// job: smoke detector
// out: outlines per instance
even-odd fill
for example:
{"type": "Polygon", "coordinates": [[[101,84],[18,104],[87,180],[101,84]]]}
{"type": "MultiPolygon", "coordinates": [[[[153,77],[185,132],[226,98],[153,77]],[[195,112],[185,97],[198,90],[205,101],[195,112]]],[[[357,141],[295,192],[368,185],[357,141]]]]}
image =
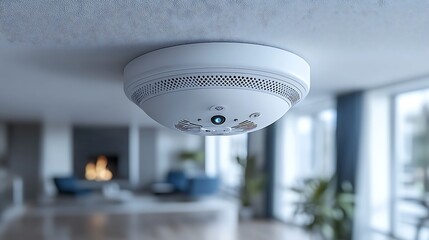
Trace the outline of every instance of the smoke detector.
{"type": "Polygon", "coordinates": [[[124,72],[125,81],[124,88],[127,97],[136,104],[154,120],[167,127],[195,135],[231,135],[250,132],[266,127],[279,119],[293,106],[307,95],[310,87],[310,68],[307,62],[299,56],[284,50],[272,47],[252,44],[219,42],[180,45],[156,50],[143,55],[133,60],[125,67],[124,72]]]}

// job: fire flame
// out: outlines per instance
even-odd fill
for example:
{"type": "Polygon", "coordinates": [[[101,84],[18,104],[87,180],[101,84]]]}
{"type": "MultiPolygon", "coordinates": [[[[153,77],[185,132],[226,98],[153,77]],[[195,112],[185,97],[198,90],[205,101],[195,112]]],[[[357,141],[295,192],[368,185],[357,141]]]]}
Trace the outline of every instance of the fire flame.
{"type": "Polygon", "coordinates": [[[107,168],[108,161],[106,157],[102,155],[98,157],[96,162],[95,163],[95,164],[91,162],[86,164],[85,171],[85,177],[87,180],[104,181],[108,181],[112,179],[113,175],[111,171],[107,168]]]}

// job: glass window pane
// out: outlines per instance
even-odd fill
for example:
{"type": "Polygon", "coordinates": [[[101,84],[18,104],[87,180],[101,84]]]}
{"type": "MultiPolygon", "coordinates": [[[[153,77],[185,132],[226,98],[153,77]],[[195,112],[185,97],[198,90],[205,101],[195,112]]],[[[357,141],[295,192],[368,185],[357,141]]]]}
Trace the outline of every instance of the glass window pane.
{"type": "Polygon", "coordinates": [[[221,180],[223,189],[228,191],[237,192],[240,188],[243,176],[243,168],[236,162],[236,157],[245,158],[247,157],[247,134],[239,134],[241,135],[227,136],[214,136],[206,137],[206,173],[213,176],[219,176],[221,180]]]}
{"type": "MultiPolygon", "coordinates": [[[[396,194],[394,214],[397,216],[395,224],[395,229],[398,236],[406,238],[415,234],[417,222],[422,218],[429,215],[429,208],[424,206],[428,203],[429,185],[429,89],[405,93],[395,97],[395,161],[396,170],[395,174],[396,178],[395,186],[396,194]]],[[[423,229],[422,238],[429,236],[429,230],[423,229]]]]}
{"type": "Polygon", "coordinates": [[[284,147],[280,161],[278,165],[280,169],[279,172],[276,187],[276,216],[284,221],[298,223],[302,220],[296,218],[293,213],[295,208],[293,203],[300,200],[299,196],[289,189],[295,186],[307,178],[329,177],[333,174],[335,167],[335,141],[336,111],[333,109],[328,109],[306,114],[302,114],[288,117],[283,120],[283,130],[281,140],[284,147]]]}

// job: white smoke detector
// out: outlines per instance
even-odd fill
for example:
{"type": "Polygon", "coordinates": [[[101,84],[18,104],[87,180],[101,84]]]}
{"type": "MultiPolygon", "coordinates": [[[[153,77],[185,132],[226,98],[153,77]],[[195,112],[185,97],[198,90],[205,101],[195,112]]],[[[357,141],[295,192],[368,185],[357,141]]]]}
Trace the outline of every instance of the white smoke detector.
{"type": "Polygon", "coordinates": [[[143,55],[130,62],[124,69],[126,95],[152,118],[164,126],[184,132],[199,135],[231,135],[250,132],[266,127],[279,119],[294,105],[307,95],[310,87],[310,67],[304,59],[292,53],[276,48],[252,44],[219,42],[181,45],[160,49],[143,55]]]}

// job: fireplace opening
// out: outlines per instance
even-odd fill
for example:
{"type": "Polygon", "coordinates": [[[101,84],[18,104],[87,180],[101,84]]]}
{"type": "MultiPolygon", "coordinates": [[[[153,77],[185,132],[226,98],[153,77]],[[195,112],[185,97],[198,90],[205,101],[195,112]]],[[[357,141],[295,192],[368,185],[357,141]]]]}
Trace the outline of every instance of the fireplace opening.
{"type": "Polygon", "coordinates": [[[113,179],[117,178],[118,158],[117,156],[109,155],[98,155],[96,156],[90,156],[85,166],[85,179],[89,181],[109,181],[113,179]]]}

